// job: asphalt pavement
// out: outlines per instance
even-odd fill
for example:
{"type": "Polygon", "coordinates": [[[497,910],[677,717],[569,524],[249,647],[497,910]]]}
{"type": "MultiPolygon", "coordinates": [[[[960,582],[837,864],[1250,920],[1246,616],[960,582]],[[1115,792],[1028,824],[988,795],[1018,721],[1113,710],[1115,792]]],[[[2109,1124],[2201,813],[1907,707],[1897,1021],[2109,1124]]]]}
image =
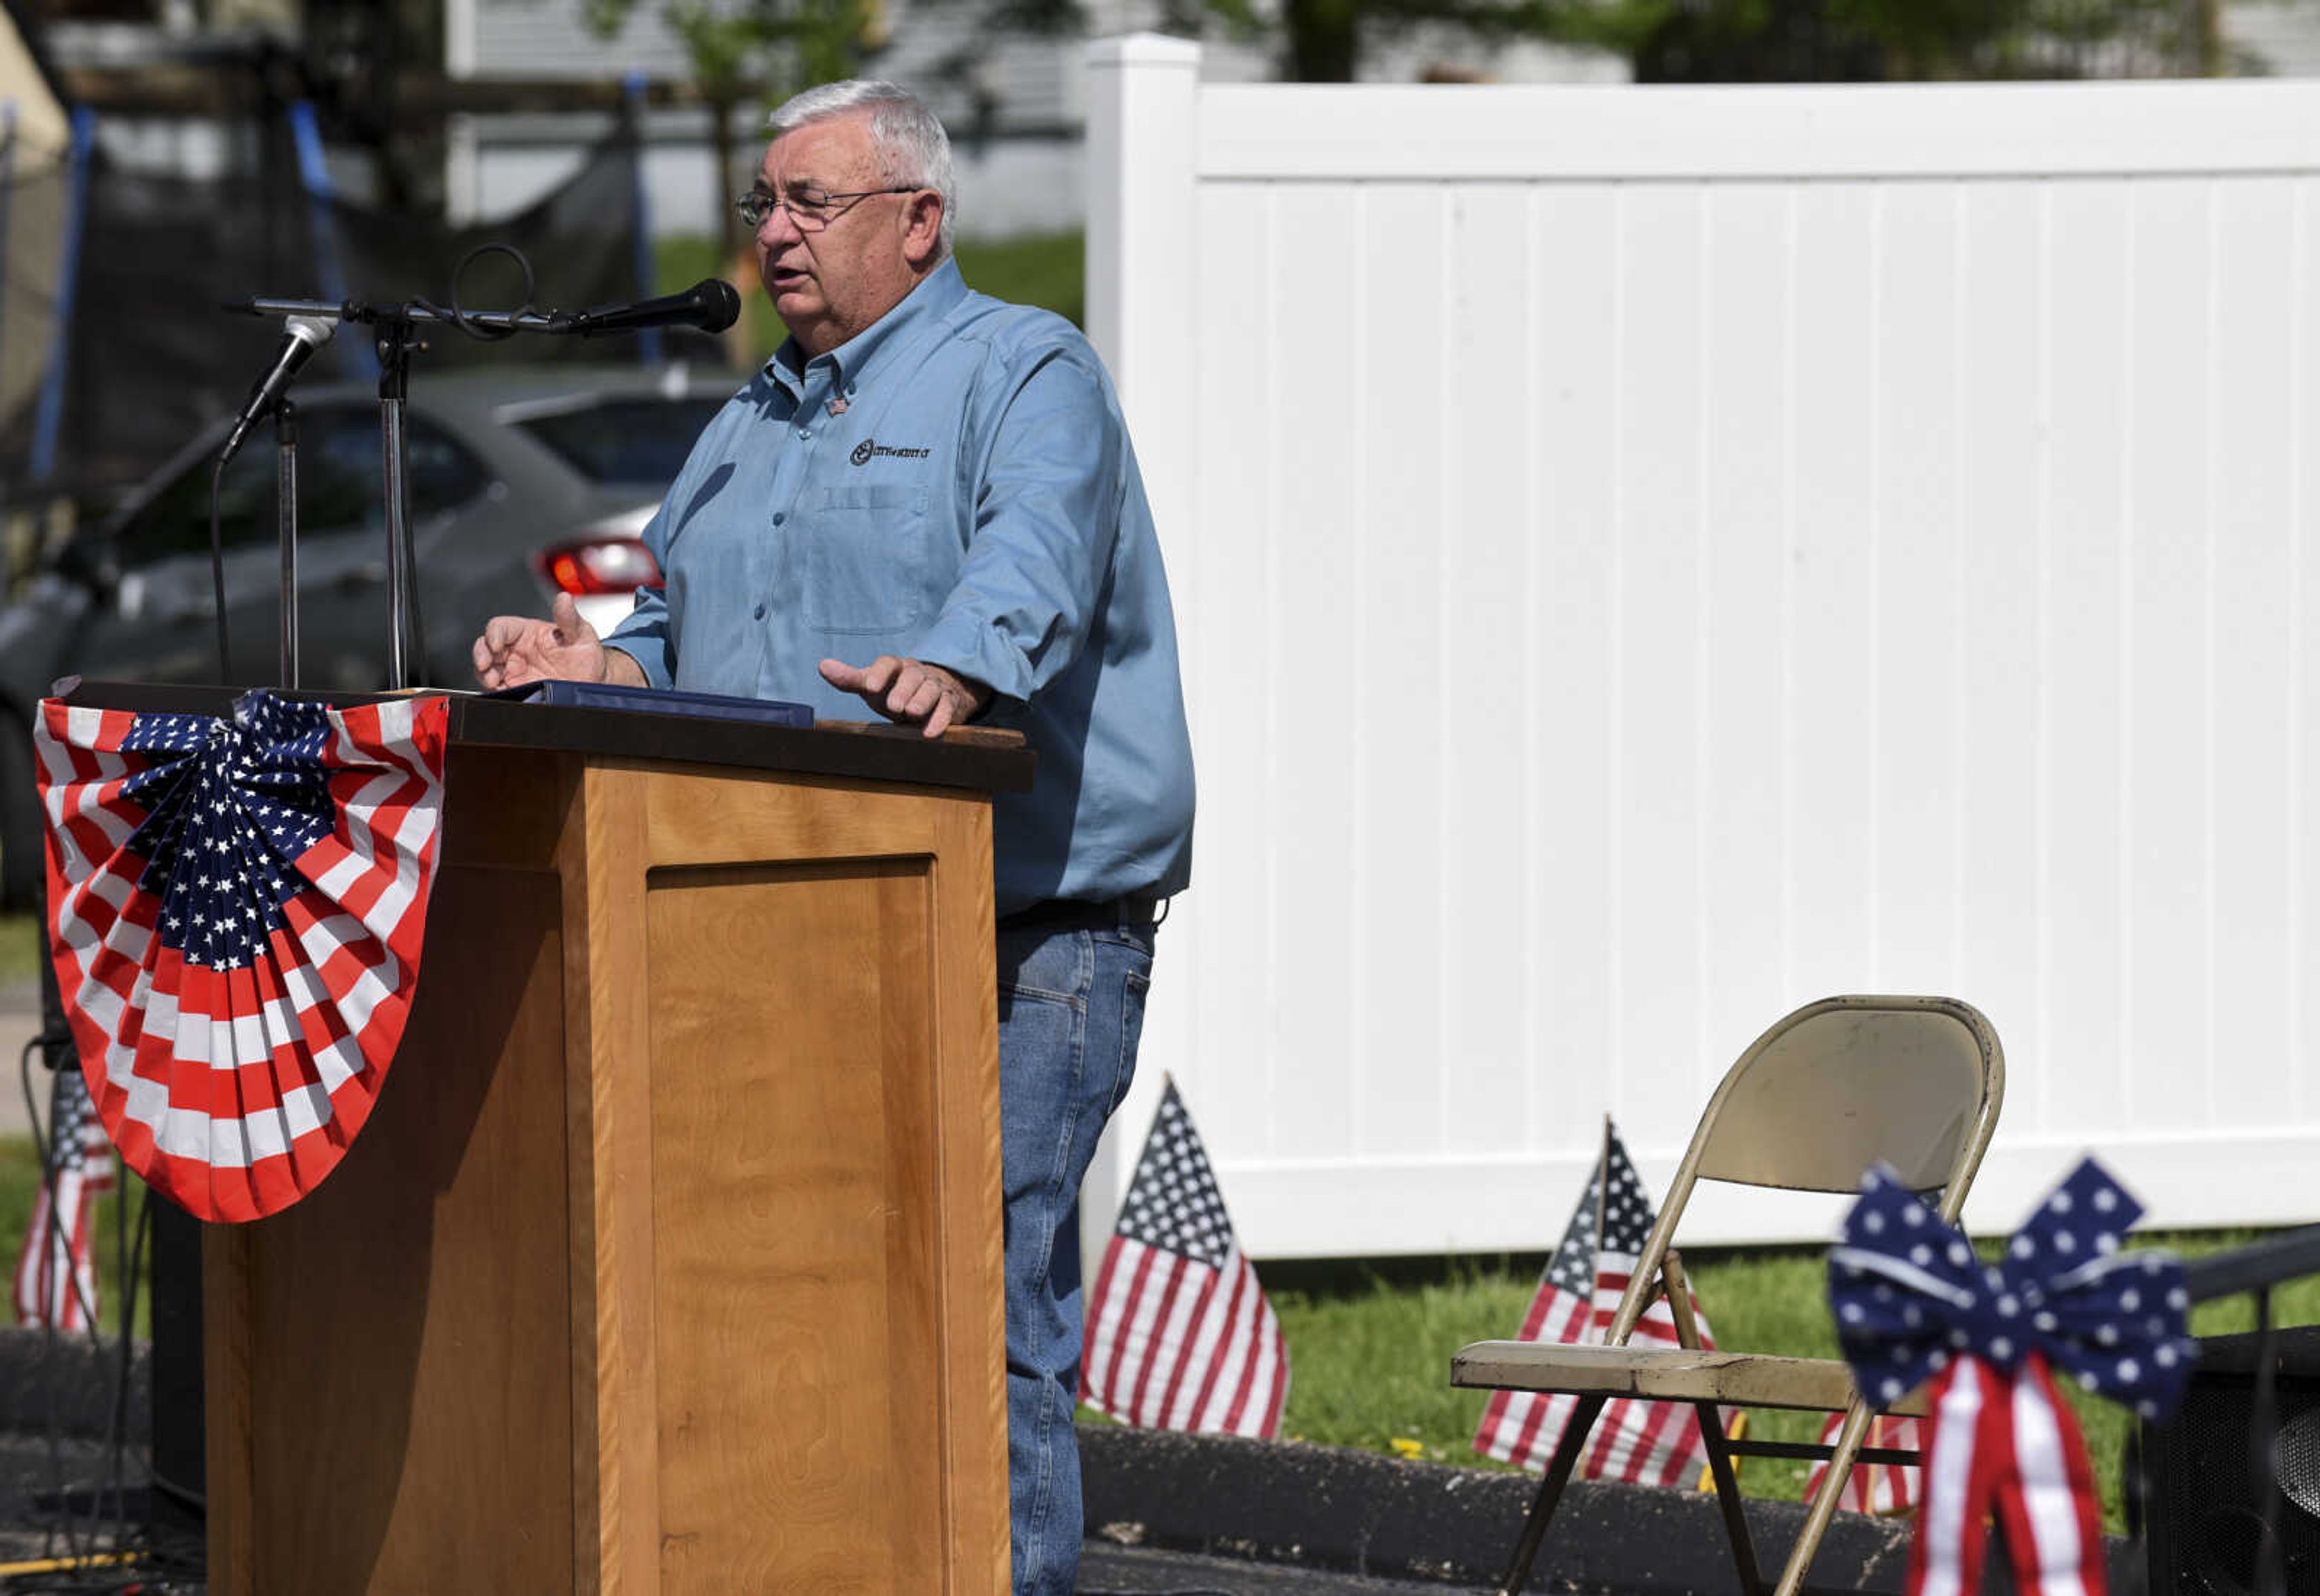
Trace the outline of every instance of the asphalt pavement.
{"type": "MultiPolygon", "coordinates": [[[[1089,1527],[1079,1596],[1468,1596],[1491,1590],[1535,1483],[1527,1475],[1381,1457],[1341,1447],[1180,1436],[1097,1425],[1081,1428],[1089,1527]]],[[[151,1357],[140,1343],[123,1359],[118,1344],[0,1327],[0,1573],[30,1561],[119,1546],[153,1555],[138,1571],[148,1591],[190,1594],[202,1589],[198,1523],[177,1504],[184,1489],[150,1474],[151,1357]]],[[[1726,1596],[1735,1585],[1715,1504],[1698,1493],[1581,1481],[1572,1486],[1528,1588],[1573,1596],[1726,1596]]],[[[1899,1591],[1906,1560],[1908,1526],[1841,1514],[1815,1567],[1817,1586],[1863,1592],[1899,1591]]],[[[1760,1547],[1785,1547],[1803,1518],[1798,1503],[1750,1501],[1747,1511],[1760,1547]]],[[[2116,1540],[2108,1546],[2112,1589],[2136,1589],[2134,1547],[2116,1540]]],[[[2007,1596],[2012,1583],[1994,1559],[1985,1596],[2007,1596]]]]}

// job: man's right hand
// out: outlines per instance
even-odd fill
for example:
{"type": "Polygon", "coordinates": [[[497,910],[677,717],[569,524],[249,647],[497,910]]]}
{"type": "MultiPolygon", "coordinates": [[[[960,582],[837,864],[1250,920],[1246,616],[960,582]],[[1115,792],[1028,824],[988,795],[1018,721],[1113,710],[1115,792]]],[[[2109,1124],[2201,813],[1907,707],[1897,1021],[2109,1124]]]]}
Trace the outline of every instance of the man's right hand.
{"type": "Polygon", "coordinates": [[[643,671],[622,651],[605,648],[594,627],[581,618],[570,595],[560,594],[555,598],[551,620],[511,616],[494,617],[473,647],[472,658],[479,685],[490,691],[544,679],[562,679],[592,682],[615,681],[644,686],[643,671]]]}

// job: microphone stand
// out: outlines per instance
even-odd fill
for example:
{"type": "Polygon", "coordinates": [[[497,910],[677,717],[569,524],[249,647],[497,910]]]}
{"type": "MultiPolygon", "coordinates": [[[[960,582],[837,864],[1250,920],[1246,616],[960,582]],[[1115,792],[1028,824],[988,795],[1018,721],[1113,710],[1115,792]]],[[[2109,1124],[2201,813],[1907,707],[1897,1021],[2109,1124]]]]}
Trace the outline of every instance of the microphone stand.
{"type": "MultiPolygon", "coordinates": [[[[257,297],[226,304],[225,309],[261,315],[307,314],[373,324],[380,368],[378,384],[389,614],[386,689],[399,693],[413,686],[415,644],[423,641],[423,627],[416,585],[416,558],[411,526],[405,422],[411,356],[428,347],[416,337],[419,323],[452,321],[452,317],[425,303],[371,305],[349,300],[336,304],[310,300],[257,297]]],[[[466,320],[496,332],[572,331],[574,317],[525,311],[473,313],[466,320]]],[[[294,520],[284,520],[285,685],[295,686],[295,601],[288,585],[295,580],[294,520]]],[[[285,485],[283,515],[295,516],[285,485]]]]}
{"type": "Polygon", "coordinates": [[[299,629],[296,549],[296,425],[295,403],[286,394],[276,404],[275,415],[277,452],[277,527],[280,565],[280,618],[279,673],[282,685],[294,690],[299,686],[299,629]]]}
{"type": "MultiPolygon", "coordinates": [[[[589,336],[630,332],[667,323],[687,323],[715,332],[733,323],[739,300],[729,285],[705,279],[691,292],[630,305],[570,313],[532,310],[476,312],[448,311],[422,301],[376,305],[351,300],[337,303],[260,296],[225,304],[225,310],[258,315],[304,315],[373,325],[376,337],[389,600],[388,690],[401,693],[412,685],[414,654],[423,668],[424,631],[416,585],[416,555],[412,533],[404,417],[411,355],[428,347],[415,336],[424,323],[448,322],[478,336],[499,338],[523,331],[589,336]]],[[[296,685],[295,567],[295,468],[285,440],[281,464],[285,630],[283,665],[286,685],[296,685]]],[[[286,397],[278,404],[278,426],[295,426],[286,397]]],[[[525,286],[530,291],[531,272],[524,263],[525,286]]],[[[475,254],[508,246],[485,245],[475,254]]]]}
{"type": "Polygon", "coordinates": [[[376,346],[380,362],[379,393],[389,600],[388,691],[400,692],[412,685],[412,642],[417,625],[416,562],[409,520],[408,464],[404,426],[411,354],[426,347],[417,341],[408,307],[397,307],[378,315],[376,346]]]}

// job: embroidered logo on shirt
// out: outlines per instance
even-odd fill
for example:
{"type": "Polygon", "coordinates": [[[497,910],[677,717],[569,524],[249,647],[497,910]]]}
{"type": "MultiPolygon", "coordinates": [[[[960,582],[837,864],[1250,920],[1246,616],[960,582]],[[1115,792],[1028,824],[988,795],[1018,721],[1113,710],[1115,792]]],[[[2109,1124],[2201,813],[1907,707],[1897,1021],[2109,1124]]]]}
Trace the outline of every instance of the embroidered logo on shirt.
{"type": "Polygon", "coordinates": [[[873,440],[865,439],[856,446],[849,458],[852,465],[858,467],[867,464],[873,458],[881,457],[916,459],[927,458],[932,451],[928,448],[898,447],[876,444],[873,440]]]}

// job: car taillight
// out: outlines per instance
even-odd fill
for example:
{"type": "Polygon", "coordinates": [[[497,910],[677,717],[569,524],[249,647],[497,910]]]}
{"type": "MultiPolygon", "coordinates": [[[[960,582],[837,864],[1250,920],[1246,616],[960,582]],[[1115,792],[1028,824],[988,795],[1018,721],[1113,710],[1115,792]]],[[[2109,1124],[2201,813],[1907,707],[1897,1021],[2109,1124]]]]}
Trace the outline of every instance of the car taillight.
{"type": "Polygon", "coordinates": [[[576,596],[629,593],[660,580],[658,567],[644,543],[634,538],[596,538],[552,547],[534,555],[534,565],[542,576],[562,592],[576,596]]]}

